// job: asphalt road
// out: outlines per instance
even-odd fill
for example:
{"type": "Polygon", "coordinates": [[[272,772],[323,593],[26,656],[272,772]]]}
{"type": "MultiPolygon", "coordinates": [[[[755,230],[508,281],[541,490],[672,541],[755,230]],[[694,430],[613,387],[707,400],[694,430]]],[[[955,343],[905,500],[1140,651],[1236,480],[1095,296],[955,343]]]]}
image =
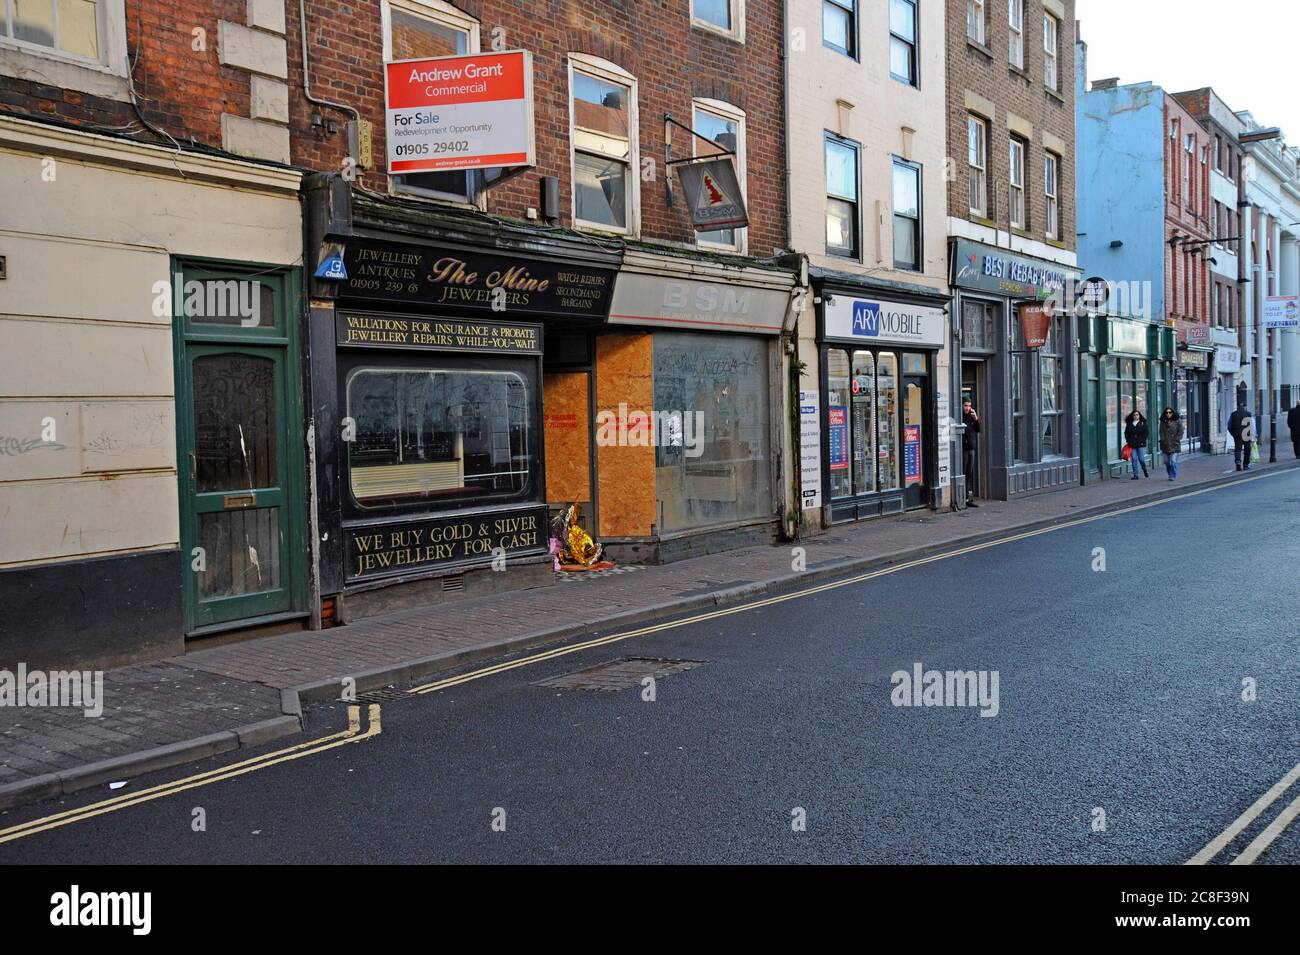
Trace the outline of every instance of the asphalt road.
{"type": "MultiPolygon", "coordinates": [[[[1183,863],[1300,762],[1300,472],[1291,471],[801,596],[518,667],[447,689],[383,704],[380,735],[2,844],[0,862],[622,862],[1183,863]],[[892,673],[923,669],[997,672],[997,715],[969,706],[895,706],[892,673]],[[652,703],[639,685],[613,692],[538,686],[536,682],[627,656],[705,661],[657,680],[652,703]],[[1242,700],[1244,680],[1255,681],[1256,699],[1242,700]],[[195,808],[203,809],[206,831],[194,831],[195,808]]],[[[232,757],[0,815],[0,829],[247,758],[232,757]]],[[[1299,781],[1214,859],[1231,862],[1300,792],[1299,781]]],[[[1300,863],[1299,819],[1275,840],[1258,863],[1300,863]]],[[[309,730],[322,736],[346,725],[346,707],[329,703],[309,710],[309,730]]]]}

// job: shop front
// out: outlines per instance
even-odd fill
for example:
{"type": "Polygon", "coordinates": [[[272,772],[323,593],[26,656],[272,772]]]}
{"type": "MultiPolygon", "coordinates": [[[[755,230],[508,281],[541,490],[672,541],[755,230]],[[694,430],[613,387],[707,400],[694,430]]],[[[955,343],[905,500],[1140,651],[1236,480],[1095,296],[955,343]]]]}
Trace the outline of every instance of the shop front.
{"type": "Polygon", "coordinates": [[[1236,407],[1238,383],[1240,379],[1242,366],[1242,354],[1236,329],[1216,328],[1211,330],[1214,349],[1212,356],[1215,403],[1213,451],[1227,450],[1231,440],[1227,432],[1229,417],[1236,407]]]}
{"type": "Polygon", "coordinates": [[[484,216],[456,213],[353,192],[338,178],[319,177],[307,193],[319,276],[311,281],[310,375],[317,579],[324,614],[342,622],[399,607],[436,603],[449,597],[550,583],[548,480],[552,455],[571,484],[571,502],[592,501],[595,495],[580,480],[590,472],[590,447],[580,398],[548,408],[549,368],[579,369],[590,362],[590,338],[606,319],[619,256],[574,236],[523,236],[484,216]],[[560,414],[552,449],[544,414],[560,414]]]}
{"type": "Polygon", "coordinates": [[[1128,466],[1122,457],[1124,421],[1136,407],[1151,421],[1150,452],[1154,463],[1163,459],[1158,447],[1156,420],[1161,410],[1169,404],[1174,376],[1175,329],[1128,317],[1093,314],[1079,320],[1081,397],[1080,434],[1083,451],[1084,480],[1124,476],[1128,466]]]}
{"type": "Polygon", "coordinates": [[[917,290],[885,289],[815,277],[813,286],[818,306],[818,339],[822,418],[822,487],[826,490],[822,524],[827,525],[941,506],[943,490],[949,485],[947,384],[948,366],[943,350],[947,337],[946,296],[917,290]]]}
{"type": "MultiPolygon", "coordinates": [[[[1079,484],[1080,452],[1073,423],[1078,413],[1078,395],[1075,318],[1059,306],[1048,314],[1041,338],[1026,340],[1023,314],[1050,297],[1059,302],[1066,285],[1080,277],[1077,269],[965,240],[953,240],[950,251],[956,314],[960,316],[960,400],[970,400],[981,427],[975,439],[974,472],[962,475],[968,496],[1007,501],[1017,495],[1079,484]]],[[[961,419],[960,404],[954,417],[961,419]]]]}
{"type": "Polygon", "coordinates": [[[790,476],[783,456],[785,393],[781,333],[791,319],[795,274],[792,270],[629,245],[615,285],[608,327],[596,338],[595,407],[600,536],[608,554],[616,560],[656,563],[776,540],[790,476]]]}
{"type": "MultiPolygon", "coordinates": [[[[1218,396],[1211,364],[1213,349],[1211,329],[1208,325],[1178,321],[1176,327],[1177,343],[1174,373],[1173,407],[1184,418],[1185,434],[1182,448],[1184,452],[1212,451],[1213,423],[1218,396]]],[[[1154,408],[1154,417],[1162,413],[1165,405],[1154,408]]]]}

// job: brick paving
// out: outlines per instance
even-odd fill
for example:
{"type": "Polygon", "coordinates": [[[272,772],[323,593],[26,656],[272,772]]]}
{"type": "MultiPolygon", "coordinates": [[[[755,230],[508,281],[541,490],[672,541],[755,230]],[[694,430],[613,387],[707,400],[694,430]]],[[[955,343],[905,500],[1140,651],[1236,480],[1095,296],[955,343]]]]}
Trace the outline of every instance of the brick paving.
{"type": "MultiPolygon", "coordinates": [[[[321,632],[284,635],[225,645],[157,663],[118,669],[105,674],[105,715],[93,720],[69,710],[0,708],[0,785],[247,725],[281,715],[279,690],[420,660],[528,638],[542,631],[593,626],[608,618],[748,584],[757,585],[791,576],[791,545],[759,546],[623,573],[605,573],[579,583],[566,581],[530,590],[399,612],[321,632]]],[[[1012,502],[985,502],[979,509],[940,513],[924,512],[896,519],[841,526],[801,543],[809,571],[853,560],[887,559],[892,554],[921,547],[942,547],[967,537],[989,535],[1166,490],[1182,489],[1232,473],[1231,456],[1196,455],[1185,458],[1177,486],[1168,484],[1160,468],[1146,481],[1113,480],[1028,497],[1012,502]]],[[[1294,466],[1287,454],[1277,468],[1294,466]]],[[[1255,470],[1263,474],[1274,468],[1258,464],[1255,470]]]]}

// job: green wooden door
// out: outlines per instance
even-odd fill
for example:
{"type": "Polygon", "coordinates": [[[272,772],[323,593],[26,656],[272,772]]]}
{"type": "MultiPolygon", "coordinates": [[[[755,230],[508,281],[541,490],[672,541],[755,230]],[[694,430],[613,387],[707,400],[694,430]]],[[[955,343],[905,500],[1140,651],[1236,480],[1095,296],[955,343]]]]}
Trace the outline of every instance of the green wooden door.
{"type": "Polygon", "coordinates": [[[178,453],[182,556],[185,561],[185,624],[190,635],[276,620],[305,612],[306,573],[300,412],[297,397],[296,352],[292,345],[288,315],[292,286],[288,275],[258,274],[254,277],[230,271],[191,266],[177,273],[177,351],[178,453]],[[248,282],[249,288],[214,299],[204,291],[213,284],[228,290],[230,282],[248,282]]]}

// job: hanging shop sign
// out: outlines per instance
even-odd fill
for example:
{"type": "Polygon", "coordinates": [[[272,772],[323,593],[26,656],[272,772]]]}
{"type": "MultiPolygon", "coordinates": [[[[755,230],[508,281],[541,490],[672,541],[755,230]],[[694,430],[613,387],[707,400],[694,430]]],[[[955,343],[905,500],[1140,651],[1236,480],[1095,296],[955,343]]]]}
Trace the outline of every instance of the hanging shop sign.
{"type": "Polygon", "coordinates": [[[682,329],[721,330],[774,335],[780,334],[790,298],[789,288],[764,288],[703,280],[671,278],[625,270],[619,274],[614,290],[609,318],[611,324],[647,325],[682,329]]]}
{"type": "Polygon", "coordinates": [[[1264,314],[1264,327],[1269,328],[1285,328],[1300,327],[1300,297],[1293,295],[1285,296],[1268,296],[1265,301],[1264,314]]]}
{"type": "Polygon", "coordinates": [[[1216,349],[1214,361],[1218,373],[1235,373],[1241,369],[1241,352],[1239,347],[1221,345],[1216,349]]]}
{"type": "Polygon", "coordinates": [[[800,427],[800,449],[802,506],[804,510],[821,508],[821,464],[819,394],[817,390],[800,390],[799,395],[800,427]]]}
{"type": "Polygon", "coordinates": [[[945,311],[940,307],[910,304],[880,299],[864,299],[831,292],[824,292],[825,323],[824,330],[826,339],[842,339],[864,343],[895,343],[938,347],[944,343],[945,311]]]}
{"type": "Polygon", "coordinates": [[[339,310],[336,314],[336,343],[341,346],[479,352],[515,355],[542,355],[542,326],[535,324],[477,322],[386,314],[356,313],[339,310]]]}
{"type": "Polygon", "coordinates": [[[474,561],[489,561],[498,553],[516,556],[547,551],[547,509],[542,506],[489,513],[348,527],[344,528],[347,576],[350,581],[403,575],[434,567],[474,561]]]}
{"type": "Polygon", "coordinates": [[[443,309],[459,309],[477,312],[546,315],[603,320],[608,314],[615,271],[611,270],[434,246],[407,245],[355,237],[347,242],[344,258],[348,277],[339,284],[339,296],[386,301],[443,309]]]}
{"type": "Polygon", "coordinates": [[[1209,349],[1213,344],[1212,327],[1200,323],[1180,322],[1178,326],[1179,341],[1187,346],[1209,349]]]}
{"type": "Polygon", "coordinates": [[[677,165],[678,174],[682,184],[683,195],[691,212],[692,224],[697,231],[707,231],[728,228],[742,228],[748,226],[747,212],[735,167],[729,155],[677,165]]]}
{"type": "Polygon", "coordinates": [[[1050,305],[1037,303],[1025,303],[1018,306],[1018,311],[1026,347],[1033,349],[1040,348],[1046,344],[1050,332],[1053,310],[1050,305]]]}
{"type": "Polygon", "coordinates": [[[1078,279],[1080,272],[1054,264],[960,239],[955,244],[953,285],[995,293],[1013,298],[1042,299],[1064,290],[1068,279],[1078,279]]]}
{"type": "Polygon", "coordinates": [[[1180,348],[1177,354],[1177,363],[1180,367],[1196,369],[1207,369],[1209,365],[1209,352],[1180,348]]]}
{"type": "Polygon", "coordinates": [[[388,172],[397,174],[535,165],[535,149],[531,54],[523,50],[395,61],[385,64],[388,172]]]}

